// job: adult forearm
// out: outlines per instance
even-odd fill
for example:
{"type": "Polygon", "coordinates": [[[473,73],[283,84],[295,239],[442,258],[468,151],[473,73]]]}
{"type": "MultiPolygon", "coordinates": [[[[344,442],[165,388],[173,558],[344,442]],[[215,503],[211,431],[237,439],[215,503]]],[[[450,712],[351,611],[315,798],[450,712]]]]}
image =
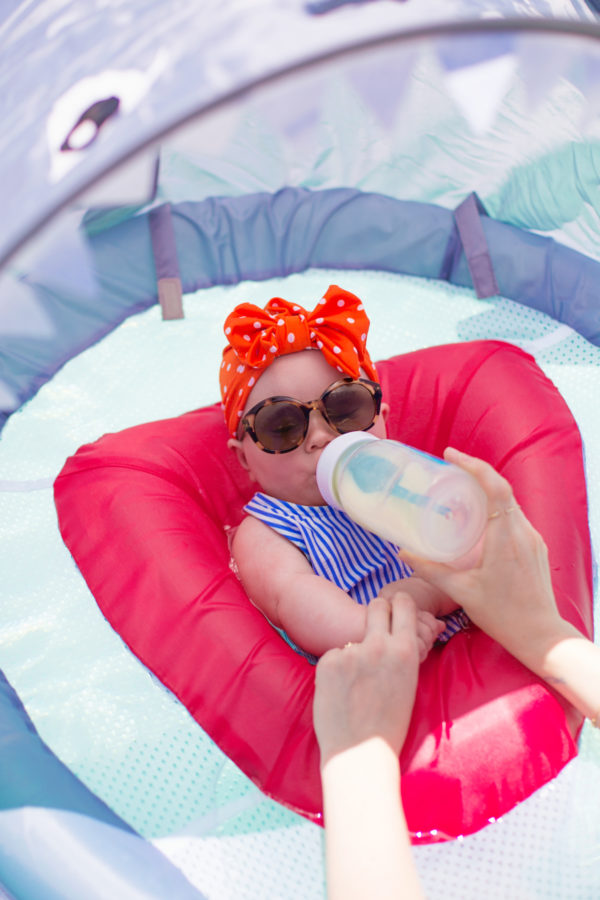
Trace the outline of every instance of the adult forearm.
{"type": "Polygon", "coordinates": [[[380,738],[373,738],[336,755],[326,762],[322,770],[326,832],[328,900],[362,900],[366,897],[376,897],[380,900],[424,900],[413,858],[408,833],[400,800],[399,783],[400,776],[398,760],[388,744],[380,738]]]}
{"type": "Polygon", "coordinates": [[[522,658],[523,662],[558,691],[584,714],[600,726],[598,718],[600,714],[600,647],[592,643],[581,635],[575,627],[564,621],[551,632],[543,635],[532,642],[532,646],[522,658]]]}

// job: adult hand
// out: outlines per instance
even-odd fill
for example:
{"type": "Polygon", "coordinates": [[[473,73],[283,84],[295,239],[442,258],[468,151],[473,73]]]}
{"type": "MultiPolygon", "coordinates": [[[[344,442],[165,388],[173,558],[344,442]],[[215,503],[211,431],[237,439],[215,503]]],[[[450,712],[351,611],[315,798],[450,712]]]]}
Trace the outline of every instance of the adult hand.
{"type": "Polygon", "coordinates": [[[382,737],[397,757],[404,742],[412,711],[418,675],[419,654],[414,602],[406,595],[399,591],[390,599],[375,597],[368,606],[366,632],[362,642],[339,649],[332,649],[322,656],[317,666],[313,715],[316,734],[320,746],[322,767],[334,755],[375,737],[382,737]]]}
{"type": "Polygon", "coordinates": [[[449,447],[444,454],[446,460],[458,465],[475,477],[485,492],[488,502],[488,520],[479,559],[471,568],[460,570],[445,564],[431,562],[404,551],[399,555],[414,569],[416,574],[451,597],[464,608],[472,621],[500,643],[510,652],[531,668],[536,668],[539,655],[547,650],[548,639],[565,625],[557,610],[549,570],[547,549],[543,540],[519,508],[510,484],[487,463],[449,447]]]}

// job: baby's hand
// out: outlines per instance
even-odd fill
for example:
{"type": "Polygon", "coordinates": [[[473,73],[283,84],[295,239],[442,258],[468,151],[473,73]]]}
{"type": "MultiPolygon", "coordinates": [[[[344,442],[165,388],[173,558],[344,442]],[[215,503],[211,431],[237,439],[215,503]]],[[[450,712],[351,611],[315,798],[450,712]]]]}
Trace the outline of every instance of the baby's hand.
{"type": "Polygon", "coordinates": [[[430,612],[423,610],[417,610],[416,626],[419,656],[419,662],[423,663],[436,640],[445,628],[445,623],[431,614],[430,612]]]}

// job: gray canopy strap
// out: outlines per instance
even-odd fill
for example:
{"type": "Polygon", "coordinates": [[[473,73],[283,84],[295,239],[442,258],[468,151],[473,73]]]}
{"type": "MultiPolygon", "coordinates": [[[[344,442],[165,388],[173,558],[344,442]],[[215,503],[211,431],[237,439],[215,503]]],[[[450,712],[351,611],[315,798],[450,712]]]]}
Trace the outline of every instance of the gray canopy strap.
{"type": "Polygon", "coordinates": [[[490,255],[482,223],[481,216],[487,214],[481,202],[475,193],[471,193],[465,199],[454,211],[454,217],[461,241],[476,294],[480,299],[498,295],[499,290],[490,255]]]}
{"type": "Polygon", "coordinates": [[[158,292],[158,299],[161,307],[163,320],[180,319],[184,317],[182,298],[182,288],[178,262],[174,228],[171,213],[171,204],[165,204],[150,211],[149,216],[149,224],[156,272],[158,292]]]}

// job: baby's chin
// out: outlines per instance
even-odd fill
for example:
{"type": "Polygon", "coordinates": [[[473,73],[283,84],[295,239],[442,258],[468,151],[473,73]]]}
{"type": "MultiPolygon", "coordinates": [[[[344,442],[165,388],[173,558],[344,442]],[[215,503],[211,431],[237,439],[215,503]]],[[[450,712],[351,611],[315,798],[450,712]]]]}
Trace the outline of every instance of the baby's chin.
{"type": "Polygon", "coordinates": [[[280,492],[279,499],[289,502],[304,506],[325,506],[326,502],[321,495],[316,484],[316,479],[314,484],[301,490],[280,492]]]}

